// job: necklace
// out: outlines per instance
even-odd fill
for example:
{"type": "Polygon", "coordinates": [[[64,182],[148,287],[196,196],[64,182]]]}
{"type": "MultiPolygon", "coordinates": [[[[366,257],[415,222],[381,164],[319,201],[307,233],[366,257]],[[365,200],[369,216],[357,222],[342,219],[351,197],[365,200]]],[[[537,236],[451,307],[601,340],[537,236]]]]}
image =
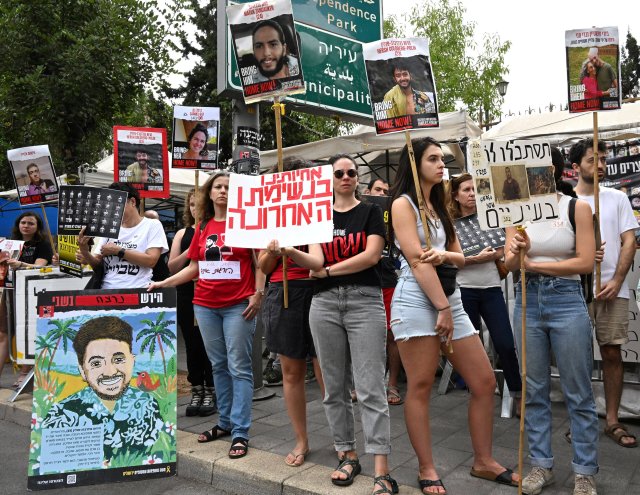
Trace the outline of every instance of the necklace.
{"type": "Polygon", "coordinates": [[[440,228],[440,223],[439,218],[434,210],[433,210],[427,206],[426,207],[427,211],[433,222],[437,230],[438,229],[440,228]]]}

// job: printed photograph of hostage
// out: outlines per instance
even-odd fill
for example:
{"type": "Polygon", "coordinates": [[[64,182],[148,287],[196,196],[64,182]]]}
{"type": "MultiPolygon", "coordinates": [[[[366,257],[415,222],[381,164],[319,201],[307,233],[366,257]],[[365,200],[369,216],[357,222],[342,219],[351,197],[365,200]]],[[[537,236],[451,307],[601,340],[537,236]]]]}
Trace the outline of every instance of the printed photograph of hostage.
{"type": "Polygon", "coordinates": [[[227,14],[244,93],[245,102],[249,103],[277,96],[283,96],[305,92],[301,66],[299,41],[295,29],[291,6],[290,2],[272,1],[266,1],[227,6],[227,14]]]}
{"type": "Polygon", "coordinates": [[[126,170],[124,176],[126,182],[141,183],[162,183],[162,175],[160,171],[152,167],[149,162],[149,154],[145,148],[140,147],[135,150],[135,161],[126,167],[126,170]]]}
{"type": "Polygon", "coordinates": [[[505,166],[494,166],[490,167],[495,198],[497,203],[507,203],[513,201],[528,200],[530,196],[527,177],[527,173],[525,165],[514,165],[505,166]]]}
{"type": "Polygon", "coordinates": [[[58,200],[58,185],[49,150],[47,145],[41,145],[9,150],[7,155],[21,205],[28,205],[58,200]]]}
{"type": "Polygon", "coordinates": [[[375,124],[377,134],[429,127],[439,127],[437,98],[435,84],[431,67],[427,39],[409,38],[407,39],[387,39],[365,44],[363,50],[375,124]]]}

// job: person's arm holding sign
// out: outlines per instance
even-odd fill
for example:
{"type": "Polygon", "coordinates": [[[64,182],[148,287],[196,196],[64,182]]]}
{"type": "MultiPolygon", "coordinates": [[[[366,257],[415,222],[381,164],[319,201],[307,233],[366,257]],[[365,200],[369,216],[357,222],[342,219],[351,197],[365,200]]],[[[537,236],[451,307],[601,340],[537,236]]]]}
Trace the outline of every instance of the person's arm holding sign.
{"type": "Polygon", "coordinates": [[[94,238],[89,236],[84,235],[86,228],[87,227],[83,227],[80,231],[78,237],[78,244],[79,248],[76,254],[76,260],[83,264],[88,264],[95,268],[96,268],[102,264],[102,255],[98,254],[95,255],[91,253],[90,246],[90,241],[94,238]]]}
{"type": "Polygon", "coordinates": [[[188,282],[198,277],[198,261],[192,259],[188,265],[179,272],[164,280],[163,281],[153,282],[149,285],[147,290],[149,291],[161,288],[178,286],[188,282]]]}

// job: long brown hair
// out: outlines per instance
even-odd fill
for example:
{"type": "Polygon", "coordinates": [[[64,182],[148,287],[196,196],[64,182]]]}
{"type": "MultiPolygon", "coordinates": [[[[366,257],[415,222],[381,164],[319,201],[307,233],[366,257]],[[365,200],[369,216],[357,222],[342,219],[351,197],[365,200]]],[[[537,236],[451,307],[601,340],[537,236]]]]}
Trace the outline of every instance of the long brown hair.
{"type": "Polygon", "coordinates": [[[463,216],[459,202],[455,198],[458,192],[461,185],[465,182],[473,179],[469,173],[466,172],[452,178],[449,183],[448,194],[448,202],[447,206],[451,216],[455,219],[459,218],[463,216]]]}
{"type": "Polygon", "coordinates": [[[211,176],[200,189],[197,199],[197,215],[200,221],[200,222],[209,220],[215,216],[215,211],[213,202],[209,196],[215,180],[220,177],[229,177],[229,173],[226,171],[219,171],[211,176]]]}
{"type": "Polygon", "coordinates": [[[19,225],[22,219],[26,217],[33,217],[36,221],[37,227],[35,232],[31,241],[34,244],[44,240],[48,242],[45,236],[43,221],[39,215],[31,211],[27,211],[18,216],[14,223],[11,235],[11,239],[16,240],[23,240],[22,232],[21,234],[20,230],[19,225]]]}
{"type": "MultiPolygon", "coordinates": [[[[191,189],[188,193],[185,199],[184,205],[184,209],[182,219],[183,225],[185,228],[193,226],[195,223],[195,219],[191,213],[190,206],[190,202],[195,193],[195,189],[191,189]]],[[[197,201],[196,204],[197,206],[197,201]]]]}

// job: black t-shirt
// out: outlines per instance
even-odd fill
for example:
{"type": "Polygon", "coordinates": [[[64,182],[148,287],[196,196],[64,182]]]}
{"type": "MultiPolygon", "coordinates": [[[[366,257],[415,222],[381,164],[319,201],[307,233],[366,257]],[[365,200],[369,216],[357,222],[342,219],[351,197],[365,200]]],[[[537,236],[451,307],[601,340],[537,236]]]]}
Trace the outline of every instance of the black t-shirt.
{"type": "MultiPolygon", "coordinates": [[[[187,251],[189,249],[194,236],[194,227],[186,227],[185,231],[180,243],[180,253],[187,251]]],[[[183,284],[176,286],[177,294],[182,297],[193,299],[194,291],[194,282],[190,281],[183,284]]],[[[187,260],[183,268],[190,264],[190,260],[187,260]]]]}
{"type": "MultiPolygon", "coordinates": [[[[384,238],[385,234],[385,228],[381,209],[376,205],[362,202],[347,212],[333,211],[334,235],[332,242],[321,244],[326,266],[330,266],[365,251],[367,242],[367,235],[378,235],[384,238]]],[[[354,285],[381,286],[379,263],[360,272],[351,274],[319,279],[316,285],[315,292],[320,292],[337,286],[354,285]]]]}
{"type": "Polygon", "coordinates": [[[47,264],[52,263],[53,252],[49,242],[44,239],[34,243],[31,241],[25,242],[20,256],[19,261],[29,264],[34,264],[37,259],[41,258],[47,260],[47,264]]]}
{"type": "Polygon", "coordinates": [[[385,255],[383,251],[383,256],[379,263],[381,275],[382,288],[394,288],[397,284],[398,278],[396,272],[396,266],[395,259],[389,254],[385,255]]]}

